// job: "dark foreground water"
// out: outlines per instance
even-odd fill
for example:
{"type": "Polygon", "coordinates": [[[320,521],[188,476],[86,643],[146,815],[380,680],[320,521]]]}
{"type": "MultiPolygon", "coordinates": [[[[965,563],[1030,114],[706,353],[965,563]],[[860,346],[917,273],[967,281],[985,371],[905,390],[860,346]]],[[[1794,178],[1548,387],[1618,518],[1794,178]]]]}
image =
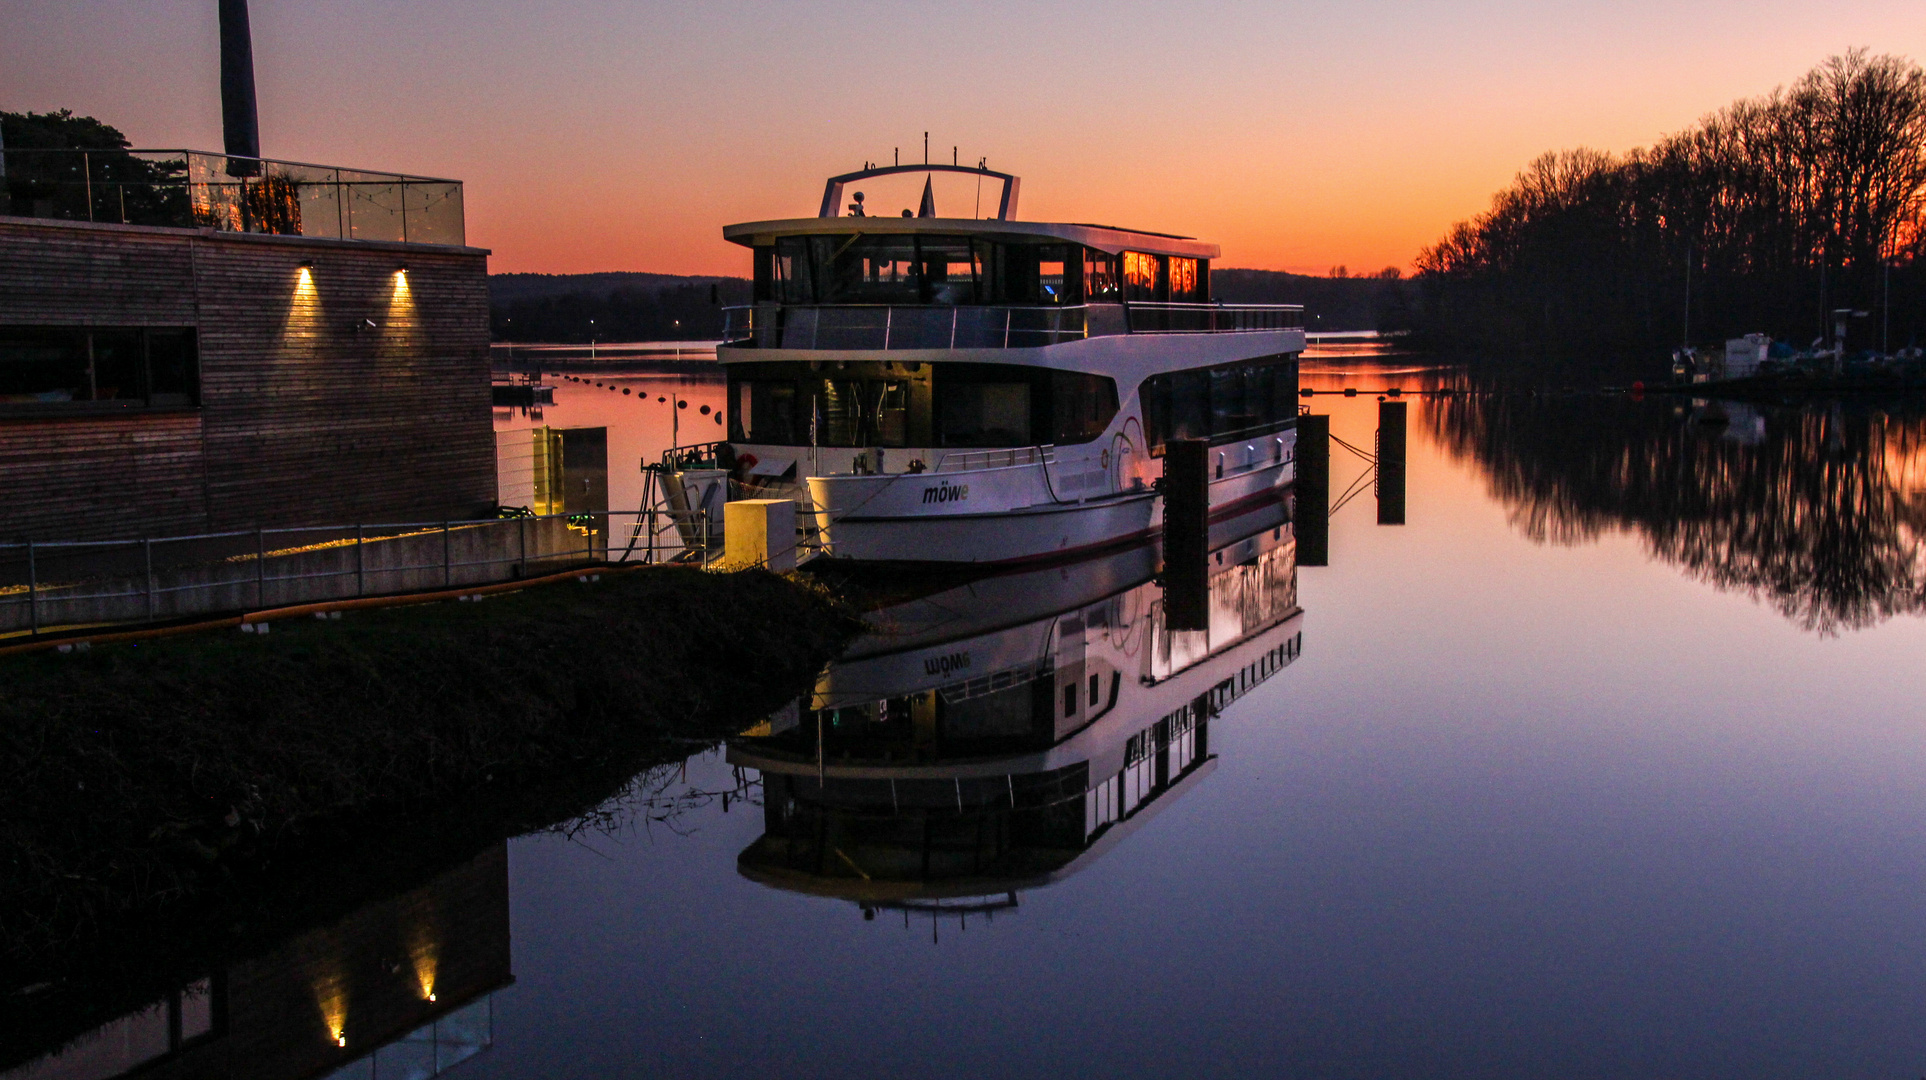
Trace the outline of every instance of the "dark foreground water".
{"type": "MultiPolygon", "coordinates": [[[[777,717],[735,750],[698,753],[595,828],[522,838],[401,904],[441,930],[435,947],[414,947],[380,915],[404,997],[454,987],[466,1009],[346,1067],[344,1076],[590,1077],[727,1076],[1914,1077],[1926,1066],[1926,422],[1880,407],[1707,412],[1673,400],[1501,397],[1413,403],[1406,524],[1380,526],[1370,482],[1331,521],[1329,567],[1299,566],[1288,525],[1239,538],[1213,570],[1209,631],[1172,631],[1161,592],[1129,558],[904,602],[889,611],[900,649],[873,639],[818,687],[832,705],[819,775],[808,714],[777,717]],[[1016,700],[1026,662],[1057,670],[1044,699],[1093,675],[1105,712],[1071,754],[1025,751],[1022,715],[954,702],[1016,700]],[[988,763],[950,788],[861,764],[967,749],[988,763]],[[952,726],[933,736],[915,702],[949,686],[952,726]]],[[[298,1029],[350,1040],[378,994],[323,990],[288,1007],[298,1029]]],[[[1379,405],[1369,397],[1315,399],[1346,442],[1370,449],[1379,405]]],[[[1313,386],[1383,385],[1382,369],[1310,376],[1313,386]]],[[[1365,466],[1342,450],[1334,456],[1334,498],[1365,466]]],[[[325,968],[313,945],[284,963],[325,968]]],[[[1444,376],[1390,375],[1407,387],[1444,376]]]]}

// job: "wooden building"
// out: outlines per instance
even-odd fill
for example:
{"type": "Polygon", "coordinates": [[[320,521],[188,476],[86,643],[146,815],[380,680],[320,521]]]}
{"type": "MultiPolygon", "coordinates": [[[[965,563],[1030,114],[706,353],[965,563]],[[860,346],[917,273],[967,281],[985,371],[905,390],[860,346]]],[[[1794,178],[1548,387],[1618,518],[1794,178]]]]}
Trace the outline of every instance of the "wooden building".
{"type": "Polygon", "coordinates": [[[260,527],[436,520],[488,515],[497,503],[489,378],[486,251],[465,246],[233,230],[0,216],[0,493],[0,540],[82,540],[174,535],[260,527]]]}

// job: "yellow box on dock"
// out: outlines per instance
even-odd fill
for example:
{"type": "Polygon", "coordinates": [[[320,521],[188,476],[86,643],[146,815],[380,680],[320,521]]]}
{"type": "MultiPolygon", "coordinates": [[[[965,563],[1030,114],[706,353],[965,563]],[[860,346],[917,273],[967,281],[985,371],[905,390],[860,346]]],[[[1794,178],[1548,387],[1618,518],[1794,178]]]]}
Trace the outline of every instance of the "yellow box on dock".
{"type": "Polygon", "coordinates": [[[724,507],[724,529],[725,553],[721,568],[735,570],[764,566],[775,573],[787,573],[796,569],[796,545],[795,502],[787,499],[760,499],[727,502],[724,507]]]}

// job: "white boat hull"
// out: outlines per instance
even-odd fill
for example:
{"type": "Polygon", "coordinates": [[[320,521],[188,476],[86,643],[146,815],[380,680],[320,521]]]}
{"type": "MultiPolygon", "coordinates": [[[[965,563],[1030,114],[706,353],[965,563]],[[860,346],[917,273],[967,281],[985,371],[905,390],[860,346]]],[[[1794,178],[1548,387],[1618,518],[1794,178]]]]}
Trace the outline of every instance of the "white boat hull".
{"type": "MultiPolygon", "coordinates": [[[[1163,500],[1154,490],[1145,489],[1081,500],[1042,499],[1015,506],[992,496],[1049,490],[1042,476],[1048,466],[1038,465],[954,474],[904,474],[870,477],[810,477],[809,489],[824,522],[824,538],[830,556],[857,561],[1007,564],[1073,558],[1151,538],[1161,533],[1163,500]],[[967,498],[942,501],[926,496],[926,491],[967,487],[967,498]],[[984,510],[965,509],[973,502],[984,510]]],[[[1294,461],[1286,460],[1237,470],[1210,483],[1212,520],[1275,504],[1294,476],[1294,461]]]]}

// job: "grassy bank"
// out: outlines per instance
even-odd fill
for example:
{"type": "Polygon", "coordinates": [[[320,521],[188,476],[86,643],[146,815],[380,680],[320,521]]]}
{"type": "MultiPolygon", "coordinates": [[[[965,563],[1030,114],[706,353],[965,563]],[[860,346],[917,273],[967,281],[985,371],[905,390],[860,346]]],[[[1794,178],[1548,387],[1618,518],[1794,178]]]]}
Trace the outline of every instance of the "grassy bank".
{"type": "Polygon", "coordinates": [[[0,846],[0,957],[16,962],[108,926],[196,904],[274,866],[352,843],[372,830],[467,802],[501,800],[573,775],[616,777],[644,766],[681,741],[718,738],[796,695],[854,628],[848,616],[821,594],[759,571],[727,575],[663,568],[529,590],[473,604],[443,604],[354,613],[338,621],[291,620],[264,637],[230,632],[0,660],[0,846]]]}

